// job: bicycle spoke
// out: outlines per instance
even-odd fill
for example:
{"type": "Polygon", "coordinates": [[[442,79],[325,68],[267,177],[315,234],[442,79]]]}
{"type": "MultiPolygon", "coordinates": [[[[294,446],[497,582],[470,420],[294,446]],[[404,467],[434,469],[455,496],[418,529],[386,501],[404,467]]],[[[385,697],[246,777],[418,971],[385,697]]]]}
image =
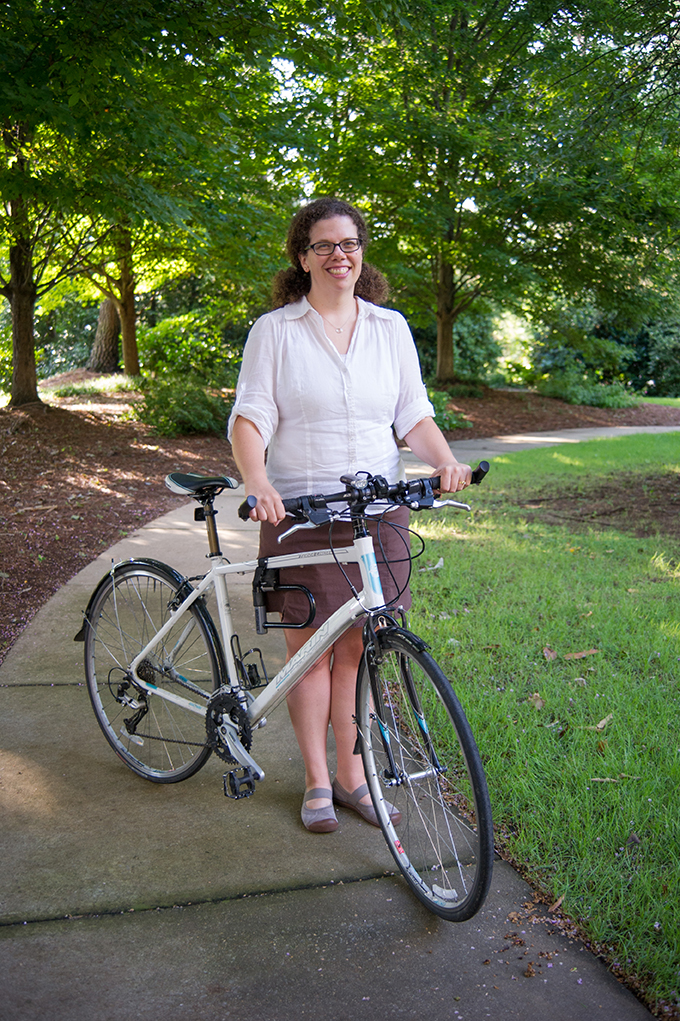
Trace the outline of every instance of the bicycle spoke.
{"type": "Polygon", "coordinates": [[[493,851],[490,808],[481,763],[465,717],[445,676],[427,653],[417,653],[397,634],[380,637],[380,651],[371,665],[364,663],[359,676],[357,715],[367,780],[386,840],[399,867],[417,896],[432,910],[446,918],[460,920],[471,917],[483,902],[490,880],[493,851]],[[401,820],[392,824],[387,802],[401,813],[401,820]]]}
{"type": "MultiPolygon", "coordinates": [[[[176,605],[181,582],[172,570],[160,565],[143,565],[133,563],[121,565],[103,580],[95,596],[85,639],[88,688],[97,719],[110,744],[132,770],[157,782],[174,782],[188,777],[203,765],[211,751],[206,743],[205,718],[166,699],[154,689],[146,690],[132,679],[130,664],[170,619],[170,605],[176,605]]],[[[221,682],[218,652],[213,641],[214,629],[203,605],[196,601],[138,665],[139,677],[168,692],[189,693],[206,701],[221,682]]]]}

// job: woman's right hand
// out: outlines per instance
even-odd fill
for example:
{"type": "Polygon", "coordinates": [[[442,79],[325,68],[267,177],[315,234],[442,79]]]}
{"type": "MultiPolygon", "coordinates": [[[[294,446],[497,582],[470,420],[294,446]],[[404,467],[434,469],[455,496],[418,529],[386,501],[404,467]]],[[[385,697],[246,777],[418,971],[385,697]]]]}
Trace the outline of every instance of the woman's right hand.
{"type": "Polygon", "coordinates": [[[276,526],[286,516],[281,498],[267,478],[265,466],[265,449],[263,440],[256,426],[248,419],[238,416],[232,429],[232,450],[238,467],[243,479],[246,496],[255,496],[257,503],[248,516],[255,521],[267,521],[276,526]]]}
{"type": "Polygon", "coordinates": [[[267,521],[276,526],[285,516],[285,512],[280,495],[266,478],[252,480],[244,479],[244,485],[246,496],[254,496],[257,500],[256,506],[250,512],[250,518],[254,521],[267,521]]]}

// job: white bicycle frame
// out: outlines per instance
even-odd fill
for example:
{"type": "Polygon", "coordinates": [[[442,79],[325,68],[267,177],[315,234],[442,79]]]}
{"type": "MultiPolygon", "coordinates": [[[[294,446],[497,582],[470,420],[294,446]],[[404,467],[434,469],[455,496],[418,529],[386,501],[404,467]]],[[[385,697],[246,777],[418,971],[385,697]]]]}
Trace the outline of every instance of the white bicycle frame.
{"type": "MultiPolygon", "coordinates": [[[[322,549],[267,558],[267,569],[287,568],[306,564],[357,563],[361,572],[362,589],[356,598],[354,594],[330,617],[275,675],[260,694],[251,702],[246,711],[252,726],[264,725],[266,715],[278,706],[316,663],[351,626],[358,618],[384,606],[384,599],[371,535],[355,539],[352,546],[333,551],[322,549]]],[[[231,639],[234,633],[226,579],[228,575],[252,573],[259,567],[259,560],[230,564],[221,556],[216,558],[211,569],[176,609],[129,665],[136,686],[205,718],[206,706],[166,690],[139,677],[137,669],[144,659],[161,643],[177,621],[193,603],[213,587],[216,595],[222,644],[227,664],[230,690],[238,694],[243,691],[233,654],[231,639]]],[[[242,766],[251,768],[257,780],[264,779],[264,773],[240,742],[236,729],[224,719],[220,732],[233,756],[242,766]]],[[[163,665],[171,668],[173,657],[182,647],[196,624],[191,618],[163,665]]]]}

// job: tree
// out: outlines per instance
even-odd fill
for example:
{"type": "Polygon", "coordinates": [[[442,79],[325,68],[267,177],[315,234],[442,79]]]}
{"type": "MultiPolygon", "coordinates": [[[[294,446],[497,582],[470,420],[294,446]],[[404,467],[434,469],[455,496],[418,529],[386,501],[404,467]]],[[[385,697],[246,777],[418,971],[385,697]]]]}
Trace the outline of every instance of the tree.
{"type": "Polygon", "coordinates": [[[97,327],[94,341],[86,368],[92,371],[107,373],[112,373],[117,370],[119,363],[119,352],[120,320],[114,301],[105,297],[100,306],[97,327]]]}
{"type": "MultiPolygon", "coordinates": [[[[0,155],[0,179],[4,200],[4,215],[0,214],[0,233],[8,248],[7,262],[0,266],[0,293],[10,302],[12,322],[13,358],[12,403],[16,405],[37,401],[35,356],[33,338],[33,319],[36,299],[74,272],[83,256],[91,249],[98,232],[106,233],[108,226],[99,217],[87,222],[77,222],[66,216],[62,205],[68,188],[61,177],[63,189],[60,193],[58,181],[45,182],[50,173],[46,165],[58,147],[56,139],[50,138],[39,156],[35,135],[24,123],[6,126],[2,133],[2,151],[0,155]],[[62,255],[58,266],[51,265],[57,250],[62,255]]],[[[60,146],[62,158],[80,171],[84,168],[70,146],[60,146]]]]}
{"type": "MultiPolygon", "coordinates": [[[[102,308],[109,303],[115,314],[117,325],[116,338],[120,329],[122,336],[122,356],[124,372],[128,375],[137,376],[140,370],[136,337],[135,276],[133,258],[133,236],[129,227],[118,224],[113,226],[105,239],[81,263],[79,274],[93,281],[96,287],[105,297],[102,308]],[[110,254],[108,260],[104,251],[110,254]]],[[[107,318],[111,320],[111,312],[107,310],[107,318]]]]}
{"type": "Polygon", "coordinates": [[[213,129],[218,109],[226,133],[231,85],[241,80],[247,88],[246,56],[260,66],[277,43],[271,12],[264,0],[202,0],[125,0],[113,6],[100,0],[72,0],[67,6],[54,0],[13,0],[0,14],[0,123],[3,129],[0,156],[0,240],[8,252],[6,264],[0,263],[0,292],[11,302],[14,352],[12,405],[37,400],[32,320],[36,298],[64,278],[79,271],[103,241],[116,245],[121,292],[118,296],[127,369],[134,369],[134,339],[130,343],[134,288],[130,258],[132,232],[146,222],[178,224],[186,211],[172,193],[183,178],[182,200],[192,175],[191,164],[180,165],[194,151],[205,106],[213,129]]]}
{"type": "Polygon", "coordinates": [[[530,301],[536,305],[556,286],[569,293],[587,288],[603,298],[636,290],[672,241],[678,222],[678,171],[672,162],[677,125],[660,104],[676,88],[678,27],[671,12],[649,2],[601,0],[567,4],[549,0],[410,0],[399,5],[378,33],[363,18],[361,32],[352,29],[351,19],[338,20],[338,48],[345,56],[331,67],[313,65],[291,85],[303,113],[295,123],[316,191],[343,194],[370,212],[376,251],[397,282],[396,302],[416,313],[437,316],[439,379],[454,379],[452,332],[454,320],[482,296],[518,308],[530,301]]]}

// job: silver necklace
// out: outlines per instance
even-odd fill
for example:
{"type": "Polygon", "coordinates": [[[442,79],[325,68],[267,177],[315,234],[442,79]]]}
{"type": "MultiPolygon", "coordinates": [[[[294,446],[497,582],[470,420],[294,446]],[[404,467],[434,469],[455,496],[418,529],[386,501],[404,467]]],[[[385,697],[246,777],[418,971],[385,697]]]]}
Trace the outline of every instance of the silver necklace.
{"type": "Polygon", "coordinates": [[[355,307],[350,315],[343,323],[339,328],[333,325],[322,313],[322,319],[334,330],[336,334],[342,334],[344,329],[347,324],[353,317],[356,311],[355,307]]]}

